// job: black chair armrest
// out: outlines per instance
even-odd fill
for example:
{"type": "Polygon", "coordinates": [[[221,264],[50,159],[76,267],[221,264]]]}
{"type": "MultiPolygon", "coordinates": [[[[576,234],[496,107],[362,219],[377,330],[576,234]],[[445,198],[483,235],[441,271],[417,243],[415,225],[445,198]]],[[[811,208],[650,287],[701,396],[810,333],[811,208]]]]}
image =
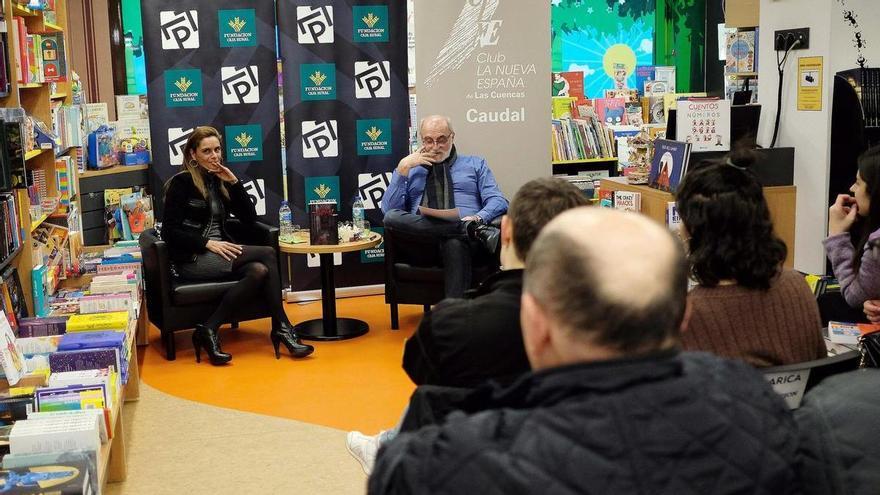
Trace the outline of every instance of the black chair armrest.
{"type": "Polygon", "coordinates": [[[232,237],[243,244],[269,246],[274,248],[278,246],[278,239],[280,232],[279,228],[257,221],[247,225],[243,224],[239,219],[231,218],[226,221],[226,228],[232,237]]]}

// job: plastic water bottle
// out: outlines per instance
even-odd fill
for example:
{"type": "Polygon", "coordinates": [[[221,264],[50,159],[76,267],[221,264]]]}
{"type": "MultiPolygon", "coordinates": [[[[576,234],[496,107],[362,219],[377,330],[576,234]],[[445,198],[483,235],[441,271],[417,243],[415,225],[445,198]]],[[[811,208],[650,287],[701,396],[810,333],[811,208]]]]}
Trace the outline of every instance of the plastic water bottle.
{"type": "Polygon", "coordinates": [[[364,205],[358,193],[358,195],[352,205],[352,219],[354,226],[358,232],[362,232],[364,227],[364,218],[365,220],[364,205]]]}
{"type": "Polygon", "coordinates": [[[294,235],[294,230],[292,222],[292,212],[288,205],[287,201],[283,199],[279,212],[280,241],[285,242],[292,242],[294,235]]]}

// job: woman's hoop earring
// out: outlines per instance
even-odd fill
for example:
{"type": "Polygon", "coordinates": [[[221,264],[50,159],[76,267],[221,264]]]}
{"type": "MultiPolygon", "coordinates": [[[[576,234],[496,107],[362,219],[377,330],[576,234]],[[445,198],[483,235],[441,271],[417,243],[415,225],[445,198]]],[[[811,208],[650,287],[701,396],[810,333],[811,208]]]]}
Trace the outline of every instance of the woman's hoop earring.
{"type": "Polygon", "coordinates": [[[187,162],[189,166],[194,167],[194,168],[198,166],[198,162],[196,160],[192,159],[191,159],[187,162]]]}

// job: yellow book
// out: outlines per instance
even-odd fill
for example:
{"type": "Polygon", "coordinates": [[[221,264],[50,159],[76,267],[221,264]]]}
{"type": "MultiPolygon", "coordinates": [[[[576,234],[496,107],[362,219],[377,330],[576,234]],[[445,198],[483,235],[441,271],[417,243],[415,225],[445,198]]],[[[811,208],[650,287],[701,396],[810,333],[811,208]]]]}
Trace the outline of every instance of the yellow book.
{"type": "Polygon", "coordinates": [[[129,311],[119,311],[117,312],[86,314],[79,314],[71,316],[68,320],[66,328],[67,332],[75,332],[99,330],[111,330],[124,332],[128,328],[129,318],[129,311]]]}
{"type": "Polygon", "coordinates": [[[707,93],[703,92],[698,92],[694,93],[668,93],[664,95],[664,114],[668,120],[669,112],[670,108],[674,106],[679,99],[686,98],[703,98],[707,97],[707,93]]]}

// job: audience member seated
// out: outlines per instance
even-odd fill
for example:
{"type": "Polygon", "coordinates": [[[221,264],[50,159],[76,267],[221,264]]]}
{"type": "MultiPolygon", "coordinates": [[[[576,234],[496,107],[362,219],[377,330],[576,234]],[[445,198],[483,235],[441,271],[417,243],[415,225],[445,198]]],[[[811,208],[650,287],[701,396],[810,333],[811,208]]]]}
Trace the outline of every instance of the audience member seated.
{"type": "Polygon", "coordinates": [[[227,291],[214,313],[202,324],[196,326],[192,336],[197,362],[203,347],[212,365],[224,365],[232,359],[231,354],[222,351],[218,333],[220,324],[228,320],[237,302],[247,297],[262,297],[271,302],[272,310],[270,339],[279,358],[279,345],[284,344],[293,357],[306,357],[314,351],[313,347],[301,342],[286,314],[280,299],[281,284],[275,250],[269,246],[253,246],[236,244],[225,228],[227,216],[233,214],[244,223],[256,221],[254,206],[242,183],[229,168],[223,165],[221,136],[214,127],[200,126],[195,128],[184,146],[185,170],[171,177],[165,185],[162,234],[178,273],[185,279],[207,281],[235,278],[239,281],[227,291]]]}
{"type": "Polygon", "coordinates": [[[873,369],[864,369],[830,377],[807,393],[801,406],[795,413],[801,436],[804,493],[808,495],[872,495],[877,493],[880,486],[880,426],[875,417],[880,407],[880,396],[877,392],[880,381],[880,371],[873,369]]]}
{"type": "Polygon", "coordinates": [[[471,287],[472,257],[482,255],[497,256],[498,228],[487,225],[507,211],[508,203],[502,194],[491,171],[482,157],[458,155],[454,143],[455,136],[450,119],[444,116],[434,115],[421,120],[419,131],[423,147],[401,159],[393,174],[382,201],[385,225],[414,236],[423,236],[430,241],[439,243],[442,263],[446,270],[445,297],[460,297],[471,287]],[[459,222],[422,215],[420,211],[421,207],[445,210],[457,208],[462,217],[459,222]]]}
{"type": "Polygon", "coordinates": [[[797,493],[797,428],[782,400],[752,366],[703,353],[679,353],[678,336],[686,305],[687,268],[681,247],[666,229],[642,215],[606,209],[581,207],[562,214],[545,227],[533,245],[526,263],[521,313],[525,349],[533,370],[504,390],[487,385],[470,391],[423,385],[414,394],[400,434],[380,450],[368,487],[369,493],[499,494],[522,493],[666,493],[670,494],[797,493]]]}
{"type": "Polygon", "coordinates": [[[829,210],[828,230],[829,236],[823,242],[835,276],[840,284],[840,293],[825,294],[820,302],[823,322],[830,321],[866,322],[866,317],[862,312],[864,303],[869,300],[880,299],[880,226],[880,198],[872,198],[875,194],[880,196],[880,147],[873,147],[858,158],[858,170],[853,184],[850,189],[854,196],[840,194],[829,210]]]}
{"type": "Polygon", "coordinates": [[[683,349],[707,351],[725,357],[741,359],[755,366],[766,367],[809,361],[827,356],[816,300],[802,275],[782,267],[787,251],[784,242],[776,236],[761,185],[749,167],[753,162],[752,152],[736,151],[725,161],[687,172],[677,192],[676,202],[681,221],[681,235],[687,245],[691,276],[698,284],[688,295],[689,315],[682,332],[683,349]]]}
{"type": "MultiPolygon", "coordinates": [[[[417,330],[406,343],[403,361],[403,367],[414,383],[462,387],[474,387],[485,381],[492,380],[507,384],[530,369],[522,339],[519,317],[524,262],[539,231],[558,214],[569,209],[590,204],[579,189],[563,179],[541,178],[525,183],[514,196],[510,209],[501,222],[501,253],[502,271],[487,278],[477,290],[468,293],[464,299],[447,298],[424,316],[417,330]]],[[[347,435],[347,448],[369,474],[379,447],[397,434],[395,427],[370,437],[354,430],[347,435]]]]}

